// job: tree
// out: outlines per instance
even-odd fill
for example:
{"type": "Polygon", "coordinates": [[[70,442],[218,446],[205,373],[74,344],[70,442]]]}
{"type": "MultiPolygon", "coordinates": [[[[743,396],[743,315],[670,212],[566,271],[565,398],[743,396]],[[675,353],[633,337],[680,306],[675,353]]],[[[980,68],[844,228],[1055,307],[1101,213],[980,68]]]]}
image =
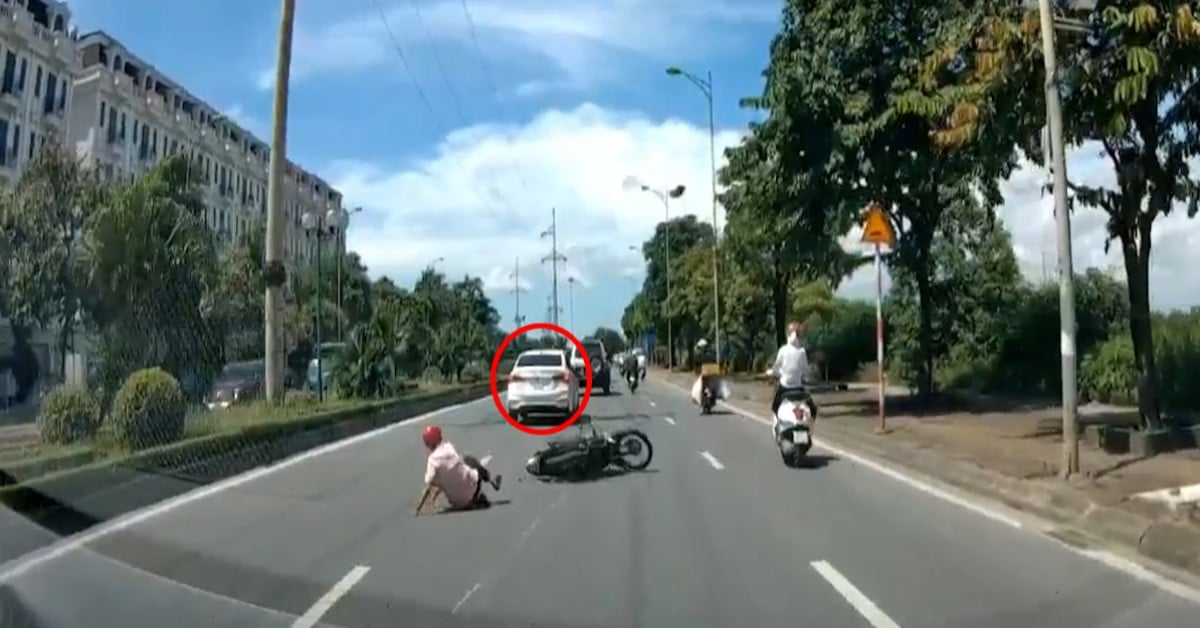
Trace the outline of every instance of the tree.
{"type": "Polygon", "coordinates": [[[131,182],[117,185],[85,236],[80,260],[86,290],[85,312],[100,335],[101,384],[110,396],[129,372],[159,365],[176,377],[192,399],[203,394],[223,364],[221,318],[213,300],[218,279],[218,259],[212,234],[203,220],[204,207],[197,190],[188,186],[190,165],[181,157],[171,157],[131,182]]]}
{"type": "MultiPolygon", "coordinates": [[[[699,245],[704,245],[711,249],[714,236],[712,226],[701,222],[692,214],[657,224],[654,235],[643,244],[642,248],[647,264],[647,270],[642,289],[647,296],[648,309],[656,336],[665,346],[667,337],[667,319],[671,314],[667,304],[667,274],[669,270],[666,263],[668,241],[672,268],[676,267],[678,262],[687,251],[699,245]]],[[[699,325],[698,321],[670,318],[675,338],[682,339],[678,332],[683,327],[699,325]]]]}
{"type": "Polygon", "coordinates": [[[600,326],[590,335],[598,339],[604,344],[606,351],[612,354],[624,351],[626,346],[622,333],[608,327],[600,326]]]}
{"type": "Polygon", "coordinates": [[[227,360],[234,361],[257,359],[264,354],[264,304],[265,282],[263,272],[265,265],[265,225],[260,221],[254,221],[235,246],[228,248],[221,256],[215,300],[219,308],[227,335],[225,350],[227,360]]]}
{"type": "MultiPolygon", "coordinates": [[[[1102,209],[1107,215],[1109,240],[1119,244],[1125,269],[1130,312],[1130,335],[1139,376],[1139,406],[1143,424],[1149,428],[1161,424],[1148,282],[1153,225],[1158,216],[1169,214],[1177,203],[1185,204],[1190,218],[1200,207],[1200,190],[1192,176],[1189,162],[1195,153],[1200,97],[1197,68],[1200,63],[1200,24],[1187,4],[1169,0],[1108,0],[1084,16],[1087,36],[1066,38],[1059,49],[1064,117],[1064,139],[1069,143],[1098,142],[1117,177],[1116,191],[1071,184],[1078,204],[1102,209]]],[[[926,74],[944,78],[938,86],[947,106],[973,115],[947,118],[944,131],[949,141],[962,144],[995,134],[1039,156],[1038,141],[1043,109],[1039,94],[1017,88],[1022,82],[1040,81],[1043,74],[1037,18],[1033,13],[997,2],[972,14],[926,65],[926,74]]]]}
{"type": "Polygon", "coordinates": [[[58,364],[64,364],[66,355],[72,348],[81,289],[77,269],[83,235],[104,199],[105,189],[94,172],[83,168],[71,150],[56,142],[48,142],[29,163],[12,192],[4,195],[0,213],[0,231],[3,235],[4,265],[0,280],[4,283],[2,311],[19,326],[37,325],[55,330],[55,355],[58,364]]]}

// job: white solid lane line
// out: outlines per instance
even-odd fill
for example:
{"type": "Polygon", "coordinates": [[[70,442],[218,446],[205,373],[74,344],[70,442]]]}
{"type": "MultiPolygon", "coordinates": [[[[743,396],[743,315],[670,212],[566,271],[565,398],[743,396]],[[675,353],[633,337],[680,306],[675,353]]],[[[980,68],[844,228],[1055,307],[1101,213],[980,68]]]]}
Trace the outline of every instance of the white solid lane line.
{"type": "Polygon", "coordinates": [[[667,416],[662,418],[669,424],[673,426],[676,425],[676,421],[671,417],[667,416]]]}
{"type": "Polygon", "coordinates": [[[699,453],[714,469],[721,470],[725,468],[724,466],[714,455],[707,451],[703,451],[699,453]]]}
{"type": "Polygon", "coordinates": [[[657,407],[657,405],[655,402],[651,401],[648,402],[651,407],[657,407]]]}
{"type": "Polygon", "coordinates": [[[836,569],[829,563],[825,561],[814,561],[809,564],[874,628],[900,628],[900,626],[880,609],[836,569]]]}
{"type": "Polygon", "coordinates": [[[340,580],[310,608],[292,624],[292,628],[311,628],[317,625],[324,615],[362,579],[370,569],[370,567],[360,565],[355,567],[340,580]]]}

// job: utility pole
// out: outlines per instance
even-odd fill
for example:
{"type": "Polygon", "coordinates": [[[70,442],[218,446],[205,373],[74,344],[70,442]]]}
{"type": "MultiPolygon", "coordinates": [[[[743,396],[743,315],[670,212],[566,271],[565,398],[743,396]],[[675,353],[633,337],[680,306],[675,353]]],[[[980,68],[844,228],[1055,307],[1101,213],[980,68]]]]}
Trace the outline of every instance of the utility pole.
{"type": "Polygon", "coordinates": [[[572,333],[576,333],[574,314],[574,287],[576,280],[574,276],[569,276],[568,279],[569,303],[569,321],[572,333]]]}
{"type": "Polygon", "coordinates": [[[551,312],[551,321],[556,327],[559,323],[558,317],[561,310],[558,299],[558,266],[560,262],[566,262],[567,258],[558,252],[557,241],[557,229],[556,208],[552,208],[552,222],[550,228],[540,234],[542,238],[551,237],[551,253],[542,259],[542,263],[550,262],[552,267],[551,312]]]}
{"type": "Polygon", "coordinates": [[[283,183],[286,160],[287,121],[295,0],[282,0],[275,80],[272,139],[269,168],[266,251],[266,288],[264,314],[265,339],[265,361],[264,387],[267,398],[273,402],[282,400],[286,348],[283,339],[283,288],[286,282],[286,267],[283,259],[285,219],[283,213],[283,183]]]}
{"type": "Polygon", "coordinates": [[[1079,472],[1079,457],[1077,431],[1076,326],[1072,252],[1061,103],[1058,82],[1055,42],[1055,23],[1050,0],[1039,0],[1042,43],[1045,71],[1044,83],[1050,151],[1048,158],[1052,173],[1057,239],[1060,309],[1060,345],[1062,380],[1062,423],[1063,443],[1061,476],[1065,479],[1079,472]]]}
{"type": "Polygon", "coordinates": [[[520,285],[520,272],[519,274],[520,264],[518,257],[515,262],[513,273],[510,273],[510,278],[514,279],[514,285],[511,291],[515,297],[515,308],[514,323],[518,329],[523,323],[525,319],[520,313],[520,294],[527,291],[520,285]]]}

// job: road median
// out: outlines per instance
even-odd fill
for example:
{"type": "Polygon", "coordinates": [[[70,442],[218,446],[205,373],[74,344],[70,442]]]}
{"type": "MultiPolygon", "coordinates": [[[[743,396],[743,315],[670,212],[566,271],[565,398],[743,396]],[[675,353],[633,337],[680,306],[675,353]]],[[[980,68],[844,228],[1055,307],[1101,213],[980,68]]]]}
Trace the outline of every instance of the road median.
{"type": "MultiPolygon", "coordinates": [[[[489,396],[491,387],[485,382],[430,391],[418,391],[401,398],[364,403],[298,416],[232,425],[166,445],[120,455],[108,455],[95,451],[80,451],[5,465],[4,487],[0,487],[0,504],[59,535],[69,534],[204,485],[272,464],[311,449],[444,408],[489,396]]],[[[6,550],[0,561],[13,556],[6,550]]]]}

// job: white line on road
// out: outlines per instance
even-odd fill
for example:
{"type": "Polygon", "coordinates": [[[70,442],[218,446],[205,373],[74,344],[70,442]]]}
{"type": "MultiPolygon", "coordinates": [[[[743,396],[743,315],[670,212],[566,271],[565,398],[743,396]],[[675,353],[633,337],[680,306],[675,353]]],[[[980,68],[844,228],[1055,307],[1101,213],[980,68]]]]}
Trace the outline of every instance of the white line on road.
{"type": "Polygon", "coordinates": [[[899,628],[901,627],[879,608],[835,568],[826,561],[814,561],[809,564],[870,624],[876,628],[899,628]]]}
{"type": "Polygon", "coordinates": [[[674,418],[667,416],[662,418],[669,424],[673,426],[677,424],[674,418]]]}
{"type": "Polygon", "coordinates": [[[725,468],[724,466],[714,455],[707,451],[701,451],[700,454],[712,467],[718,470],[721,470],[725,468]]]}
{"type": "Polygon", "coordinates": [[[321,456],[433,418],[475,404],[492,401],[491,396],[447,407],[308,450],[274,464],[258,468],[194,490],[125,515],[75,535],[60,540],[49,546],[7,563],[0,575],[0,584],[6,583],[32,569],[57,559],[90,543],[114,533],[124,530],[187,505],[321,456]]]}
{"type": "Polygon", "coordinates": [[[652,401],[648,401],[649,405],[652,407],[657,407],[657,405],[656,403],[652,401]]]}
{"type": "Polygon", "coordinates": [[[292,628],[312,628],[324,617],[339,600],[343,597],[370,571],[370,567],[360,565],[355,567],[340,580],[310,608],[292,624],[292,628]]]}
{"type": "Polygon", "coordinates": [[[479,461],[482,466],[486,467],[490,463],[493,458],[493,456],[490,452],[486,455],[479,461]]]}

